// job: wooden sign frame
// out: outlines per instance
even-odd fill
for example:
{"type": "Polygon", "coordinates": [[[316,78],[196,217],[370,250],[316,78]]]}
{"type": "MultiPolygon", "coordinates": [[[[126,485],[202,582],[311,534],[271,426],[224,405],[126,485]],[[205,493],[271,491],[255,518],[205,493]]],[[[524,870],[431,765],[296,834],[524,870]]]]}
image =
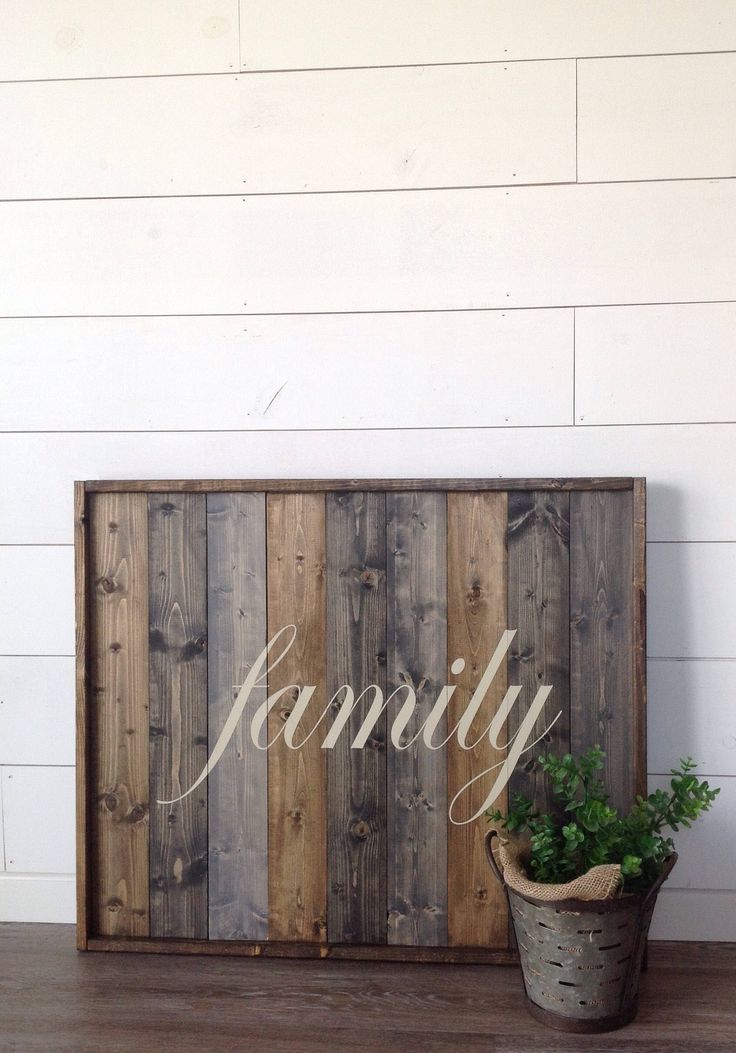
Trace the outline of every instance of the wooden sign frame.
{"type": "MultiPolygon", "coordinates": [[[[232,592],[226,575],[239,563],[232,516],[249,514],[236,503],[262,494],[268,546],[268,632],[292,619],[300,630],[321,605],[322,627],[274,679],[274,687],[316,682],[329,654],[347,653],[326,678],[331,691],[349,675],[391,688],[413,676],[421,710],[421,690],[454,684],[459,690],[446,709],[454,727],[496,645],[501,621],[518,632],[487,697],[497,709],[508,683],[523,686],[521,717],[538,685],[548,683],[563,715],[544,737],[552,749],[577,752],[599,742],[607,752],[605,775],[615,804],[625,806],[646,788],[646,696],[645,479],[618,478],[414,480],[122,480],[75,482],[76,693],[77,697],[77,940],[78,949],[267,956],[507,963],[517,960],[502,897],[482,855],[483,820],[463,826],[446,825],[437,843],[429,843],[419,810],[432,811],[432,771],[411,748],[412,768],[401,768],[384,730],[368,743],[361,778],[393,779],[377,820],[350,800],[317,795],[319,807],[291,799],[267,804],[270,855],[268,914],[254,939],[232,915],[233,891],[224,896],[214,927],[229,938],[212,938],[213,912],[206,936],[175,934],[191,924],[192,904],[171,897],[151,862],[141,908],[128,871],[152,838],[177,839],[182,814],[161,804],[131,743],[142,743],[153,777],[163,764],[190,786],[212,748],[212,727],[178,727],[178,750],[188,734],[196,761],[172,760],[166,684],[175,676],[189,678],[175,690],[203,692],[221,727],[242,674],[226,665],[234,628],[220,628],[217,668],[207,667],[207,635],[218,616],[218,597],[232,592]],[[178,627],[188,637],[173,659],[154,585],[175,565],[187,569],[189,547],[194,545],[207,573],[208,613],[178,627]],[[340,614],[348,588],[386,619],[385,639],[355,644],[340,614]],[[350,891],[352,853],[370,853],[376,837],[383,855],[373,887],[350,891]],[[293,876],[306,870],[322,875],[317,904],[293,876]],[[295,614],[295,575],[314,573],[318,592],[302,586],[295,614]],[[221,567],[203,539],[213,536],[229,555],[221,567]],[[413,897],[393,879],[399,871],[422,888],[413,897]],[[328,893],[326,840],[336,838],[328,893]],[[169,520],[184,508],[186,523],[173,536],[169,520]],[[464,670],[452,676],[447,666],[459,655],[468,659],[464,670]],[[391,826],[395,867],[380,826],[391,826]],[[150,903],[155,902],[159,934],[150,934],[150,903]],[[132,727],[130,699],[147,728],[132,727]],[[423,588],[447,597],[445,613],[423,588]],[[309,537],[315,522],[322,541],[309,537]],[[386,576],[393,591],[386,602],[386,576]]],[[[501,756],[487,744],[468,752],[449,746],[441,797],[445,815],[448,795],[501,756]]],[[[324,784],[348,786],[356,752],[347,738],[325,759],[318,740],[304,746],[310,765],[324,764],[324,784]]],[[[270,788],[294,783],[296,756],[279,747],[262,754],[270,788]]],[[[519,762],[504,793],[523,790],[544,806],[548,794],[535,763],[519,762]]],[[[217,783],[221,801],[228,779],[243,779],[231,762],[217,783]]],[[[228,838],[214,847],[207,841],[207,858],[233,850],[228,838]]],[[[194,861],[179,885],[202,879],[194,861]]],[[[520,716],[511,709],[507,734],[518,730],[520,716]]],[[[267,730],[289,714],[269,712],[267,730]]]]}

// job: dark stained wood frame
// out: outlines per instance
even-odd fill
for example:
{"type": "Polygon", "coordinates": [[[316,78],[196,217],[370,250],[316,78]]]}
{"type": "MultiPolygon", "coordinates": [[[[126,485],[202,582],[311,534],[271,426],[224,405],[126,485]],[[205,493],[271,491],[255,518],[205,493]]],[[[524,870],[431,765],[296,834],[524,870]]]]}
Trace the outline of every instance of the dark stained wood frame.
{"type": "Polygon", "coordinates": [[[154,480],[107,480],[75,481],[74,492],[76,650],[76,774],[77,946],[78,950],[121,951],[261,957],[280,957],[514,964],[519,960],[515,950],[487,950],[476,947],[412,947],[397,945],[338,945],[314,942],[194,940],[95,936],[90,932],[92,915],[91,828],[88,801],[90,769],[89,701],[88,534],[87,494],[105,492],[225,492],[254,491],[272,493],[339,491],[536,491],[633,491],[632,657],[632,698],[634,729],[634,781],[637,793],[646,793],[646,480],[642,476],[544,479],[346,479],[154,480]]]}

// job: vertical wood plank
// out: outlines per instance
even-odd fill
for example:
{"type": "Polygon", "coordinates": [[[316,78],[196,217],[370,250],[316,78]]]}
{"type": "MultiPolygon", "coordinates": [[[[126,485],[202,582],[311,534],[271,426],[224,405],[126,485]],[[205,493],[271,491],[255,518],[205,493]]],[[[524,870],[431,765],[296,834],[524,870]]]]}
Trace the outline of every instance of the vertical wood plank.
{"type": "MultiPolygon", "coordinates": [[[[321,745],[325,734],[321,726],[300,749],[287,749],[282,737],[275,739],[297,696],[290,691],[269,714],[269,741],[275,740],[268,752],[268,835],[269,937],[277,940],[325,941],[327,937],[327,759],[321,745]]],[[[318,688],[296,732],[295,742],[300,744],[313,728],[326,703],[325,588],[325,494],[269,494],[267,498],[268,604],[268,639],[285,626],[294,624],[297,634],[291,649],[269,676],[268,693],[292,686],[314,685],[318,688]]]]}
{"type": "Polygon", "coordinates": [[[91,659],[88,608],[88,544],[89,528],[85,482],[75,480],[74,488],[75,605],[75,690],[76,702],[75,713],[76,735],[75,751],[76,771],[76,945],[78,950],[87,950],[92,917],[91,905],[93,880],[96,875],[92,872],[91,813],[90,757],[91,753],[90,732],[91,712],[88,663],[91,659]]]}
{"type": "Polygon", "coordinates": [[[603,777],[611,792],[612,805],[626,810],[633,802],[638,776],[635,771],[636,744],[632,694],[632,592],[633,570],[632,492],[572,492],[570,500],[570,575],[571,749],[576,755],[597,743],[607,752],[603,777]]]}
{"type": "MultiPolygon", "coordinates": [[[[370,692],[355,708],[336,745],[328,753],[328,939],[335,943],[385,943],[387,938],[386,913],[386,719],[383,713],[364,749],[351,750],[351,743],[368,711],[373,696],[370,692]]],[[[326,498],[327,575],[327,679],[330,698],[343,684],[351,684],[357,696],[374,683],[386,692],[386,623],[385,492],[327,493],[326,498]]]]}
{"type": "Polygon", "coordinates": [[[646,617],[646,478],[634,478],[633,499],[633,592],[632,635],[633,660],[634,782],[635,793],[645,796],[647,792],[647,731],[646,716],[647,712],[646,617]]]}
{"type": "Polygon", "coordinates": [[[91,654],[92,739],[94,751],[94,807],[91,826],[95,853],[93,900],[93,929],[99,935],[146,936],[149,932],[149,825],[148,602],[147,498],[142,494],[90,494],[89,507],[91,654]]]}
{"type": "MultiPolygon", "coordinates": [[[[266,939],[268,934],[268,884],[267,753],[254,745],[250,733],[250,720],[256,707],[266,699],[266,682],[252,691],[245,710],[218,763],[208,777],[209,887],[209,935],[211,939],[266,939]]],[[[265,494],[256,492],[207,494],[208,704],[208,733],[210,750],[218,739],[246,675],[266,645],[266,565],[265,494]]]]}
{"type": "Polygon", "coordinates": [[[509,683],[522,685],[523,691],[509,716],[509,737],[515,734],[539,687],[550,684],[553,689],[538,720],[530,741],[538,738],[560,710],[562,715],[539,744],[521,757],[509,781],[509,795],[521,793],[529,797],[545,812],[553,808],[551,789],[536,760],[545,749],[562,756],[570,750],[569,624],[569,494],[550,492],[509,492],[508,527],[508,628],[517,630],[508,655],[509,683]]]}
{"type": "MultiPolygon", "coordinates": [[[[448,729],[455,728],[506,627],[507,605],[507,572],[506,539],[508,504],[506,493],[452,493],[447,494],[448,534],[448,665],[458,658],[465,659],[465,668],[456,676],[450,675],[447,682],[458,685],[448,708],[448,729]]],[[[508,942],[508,918],[504,894],[489,869],[482,843],[488,826],[483,816],[472,824],[448,826],[448,943],[452,946],[506,947],[508,942]]],[[[461,750],[454,736],[447,745],[448,801],[475,775],[504,760],[505,753],[494,750],[484,732],[505,694],[507,677],[504,662],[487,693],[467,738],[471,743],[484,736],[475,749],[461,750]]],[[[484,801],[495,773],[473,785],[464,797],[460,817],[472,814],[484,801]]],[[[508,800],[505,790],[494,806],[504,811],[508,800]]]]}
{"type": "MultiPolygon", "coordinates": [[[[446,495],[438,493],[403,492],[387,494],[387,669],[389,693],[407,683],[416,692],[417,706],[404,738],[411,738],[426,720],[445,680],[447,668],[447,548],[446,495]]],[[[430,751],[421,740],[405,751],[387,745],[388,865],[388,943],[401,945],[444,946],[447,942],[447,770],[444,750],[430,751]]],[[[405,698],[401,692],[398,703],[388,708],[389,721],[405,698]]],[[[446,736],[446,718],[437,730],[438,741],[446,736]]]]}
{"type": "Polygon", "coordinates": [[[207,688],[206,531],[205,494],[163,493],[149,495],[149,587],[150,793],[150,930],[152,936],[206,938],[208,933],[207,885],[207,782],[185,798],[171,805],[159,804],[185,793],[198,777],[207,760],[207,688]]]}

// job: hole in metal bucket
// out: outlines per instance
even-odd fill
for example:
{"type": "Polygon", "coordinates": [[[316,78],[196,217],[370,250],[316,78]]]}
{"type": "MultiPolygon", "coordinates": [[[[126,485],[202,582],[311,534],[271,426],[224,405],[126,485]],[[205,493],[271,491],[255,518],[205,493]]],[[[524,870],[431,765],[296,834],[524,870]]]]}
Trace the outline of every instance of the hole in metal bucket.
{"type": "Polygon", "coordinates": [[[598,948],[601,952],[619,948],[623,945],[619,942],[614,944],[602,946],[598,948]]]}
{"type": "Polygon", "coordinates": [[[576,933],[583,935],[590,935],[602,933],[602,929],[579,929],[576,933]]]}
{"type": "Polygon", "coordinates": [[[569,981],[559,980],[558,983],[563,986],[572,987],[577,987],[578,985],[569,981]]]}
{"type": "Polygon", "coordinates": [[[560,930],[541,921],[537,921],[539,926],[544,928],[555,932],[559,932],[560,930]]]}

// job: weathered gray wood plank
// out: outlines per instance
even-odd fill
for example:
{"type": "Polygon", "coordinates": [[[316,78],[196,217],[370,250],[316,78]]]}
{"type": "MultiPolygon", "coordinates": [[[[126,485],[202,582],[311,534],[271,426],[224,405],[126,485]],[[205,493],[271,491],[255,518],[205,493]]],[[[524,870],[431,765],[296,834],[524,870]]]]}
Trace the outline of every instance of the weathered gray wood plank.
{"type": "Polygon", "coordinates": [[[610,789],[612,805],[626,810],[631,804],[637,788],[638,773],[636,724],[633,705],[632,597],[633,589],[633,506],[632,492],[583,492],[570,495],[570,581],[571,743],[572,751],[577,754],[598,743],[607,753],[603,777],[610,789]]]}
{"type": "Polygon", "coordinates": [[[508,628],[517,630],[508,655],[509,684],[522,685],[523,691],[508,717],[509,737],[515,734],[539,687],[550,684],[553,689],[537,722],[530,742],[538,738],[558,713],[562,714],[541,743],[522,756],[509,781],[509,794],[521,793],[533,799],[541,810],[549,811],[552,806],[552,796],[548,781],[535,759],[547,750],[561,756],[570,750],[569,625],[569,493],[531,491],[509,493],[508,554],[508,628]]]}
{"type": "MultiPolygon", "coordinates": [[[[447,675],[447,534],[446,495],[438,493],[401,492],[387,494],[387,672],[389,693],[407,684],[416,692],[417,708],[403,738],[410,739],[425,722],[447,675]]],[[[388,868],[388,943],[405,945],[440,946],[447,944],[447,778],[445,750],[430,751],[421,739],[403,752],[389,743],[387,748],[388,868]]],[[[389,721],[396,715],[406,696],[403,691],[388,710],[389,721]]],[[[446,717],[437,731],[438,741],[446,735],[446,717]]]]}
{"type": "MultiPolygon", "coordinates": [[[[268,934],[268,822],[267,753],[253,745],[249,723],[255,708],[266,699],[266,682],[252,691],[245,710],[223,754],[208,778],[209,866],[209,935],[211,939],[265,939],[268,934]]],[[[208,657],[208,730],[210,749],[214,746],[232,709],[233,703],[247,674],[266,645],[266,563],[265,496],[261,493],[207,494],[208,657]]]]}
{"type": "MultiPolygon", "coordinates": [[[[328,937],[331,943],[386,943],[386,716],[382,714],[364,749],[351,749],[351,743],[370,707],[371,692],[357,705],[335,747],[328,751],[328,937]]],[[[385,493],[327,493],[326,500],[327,564],[327,668],[329,698],[344,684],[350,684],[358,695],[373,683],[386,689],[386,592],[385,493]]]]}
{"type": "Polygon", "coordinates": [[[150,767],[150,932],[152,936],[207,938],[207,784],[200,785],[195,792],[171,806],[157,803],[177,797],[193,784],[207,761],[207,647],[205,498],[203,494],[151,494],[148,503],[149,525],[149,613],[150,767]]]}

